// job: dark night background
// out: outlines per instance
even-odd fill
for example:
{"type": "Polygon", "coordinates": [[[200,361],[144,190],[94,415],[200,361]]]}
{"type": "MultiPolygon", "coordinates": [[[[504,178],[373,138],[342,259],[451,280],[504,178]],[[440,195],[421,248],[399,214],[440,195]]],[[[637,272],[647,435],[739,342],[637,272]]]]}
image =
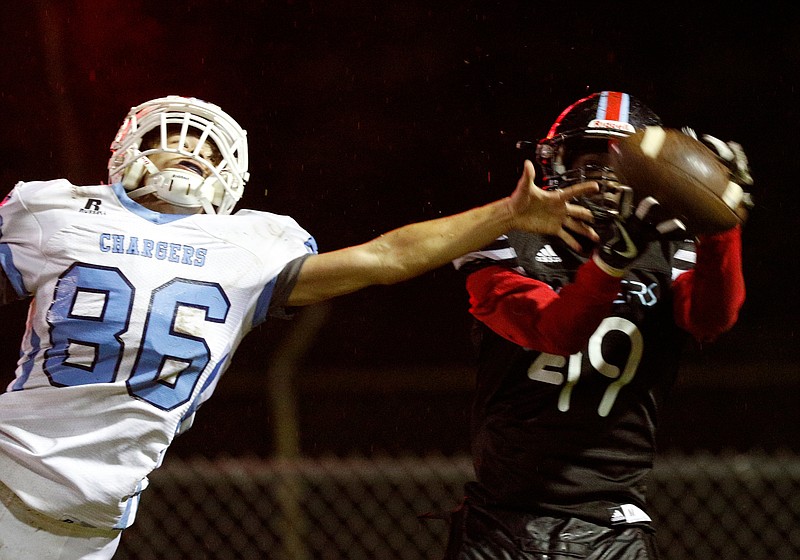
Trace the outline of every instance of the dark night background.
{"type": "MultiPolygon", "coordinates": [[[[145,100],[172,93],[199,97],[219,104],[248,130],[252,176],[241,205],[291,215],[315,236],[322,252],[361,242],[403,224],[457,212],[511,193],[524,157],[514,148],[517,139],[539,139],[563,107],[590,92],[617,88],[639,97],[673,127],[685,125],[742,143],[752,162],[757,207],[743,233],[748,297],[738,325],[711,347],[688,349],[686,365],[664,420],[663,449],[800,450],[797,257],[798,63],[800,59],[800,19],[792,3],[645,3],[421,1],[349,2],[263,1],[45,0],[5,4],[0,25],[0,176],[5,193],[16,181],[65,177],[78,184],[105,181],[108,145],[128,108],[145,100]]],[[[459,275],[447,267],[405,284],[365,290],[303,314],[293,323],[274,322],[249,336],[213,399],[204,406],[193,429],[174,444],[175,454],[272,454],[274,420],[268,400],[268,366],[299,328],[310,335],[308,353],[301,356],[296,384],[302,452],[309,454],[458,453],[465,452],[472,362],[466,299],[459,275]],[[307,325],[321,315],[318,333],[307,325]]],[[[21,305],[4,309],[3,363],[10,381],[25,311],[21,305]]]]}

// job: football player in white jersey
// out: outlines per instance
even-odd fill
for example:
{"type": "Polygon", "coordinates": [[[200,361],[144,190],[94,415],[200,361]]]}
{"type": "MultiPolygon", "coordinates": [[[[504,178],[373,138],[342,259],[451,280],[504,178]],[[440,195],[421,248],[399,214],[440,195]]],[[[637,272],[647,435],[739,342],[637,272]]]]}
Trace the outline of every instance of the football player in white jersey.
{"type": "Polygon", "coordinates": [[[108,559],[114,555],[122,530],[131,525],[149,473],[158,467],[174,437],[189,427],[197,407],[209,398],[245,333],[282,309],[311,304],[373,285],[403,281],[443,265],[513,229],[556,235],[578,247],[569,230],[593,237],[590,212],[566,201],[598,189],[590,182],[557,192],[545,192],[534,185],[530,161],[511,196],[461,214],[402,227],[364,244],[318,255],[314,238],[288,216],[245,210],[230,215],[249,177],[246,132],[215,104],[171,95],[132,108],[112,144],[108,185],[76,186],[63,179],[18,183],[0,207],[0,299],[32,299],[15,379],[0,397],[0,559],[108,559]]]}

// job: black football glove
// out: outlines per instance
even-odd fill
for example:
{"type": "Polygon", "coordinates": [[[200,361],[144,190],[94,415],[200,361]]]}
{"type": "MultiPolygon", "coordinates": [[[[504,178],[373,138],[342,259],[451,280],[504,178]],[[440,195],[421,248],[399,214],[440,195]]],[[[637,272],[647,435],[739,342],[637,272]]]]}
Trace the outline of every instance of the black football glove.
{"type": "Polygon", "coordinates": [[[732,141],[725,142],[713,136],[706,134],[699,137],[693,129],[685,126],[682,131],[686,134],[701,142],[715,153],[719,161],[725,165],[728,169],[730,174],[730,180],[742,187],[745,192],[744,204],[749,208],[753,207],[752,197],[748,191],[748,188],[753,186],[754,182],[750,170],[748,159],[741,145],[732,141]]]}
{"type": "Polygon", "coordinates": [[[615,276],[622,276],[627,268],[643,253],[649,243],[656,240],[683,239],[686,235],[686,227],[680,220],[663,216],[664,212],[657,200],[648,196],[639,203],[632,215],[625,217],[621,215],[611,216],[603,223],[595,224],[595,228],[602,239],[593,259],[603,270],[615,276]]]}

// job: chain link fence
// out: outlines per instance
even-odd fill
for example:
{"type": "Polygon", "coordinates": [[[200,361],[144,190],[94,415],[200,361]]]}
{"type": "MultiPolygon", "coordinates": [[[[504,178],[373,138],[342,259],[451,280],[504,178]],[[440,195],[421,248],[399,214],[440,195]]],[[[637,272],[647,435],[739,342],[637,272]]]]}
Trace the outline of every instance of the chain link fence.
{"type": "MultiPolygon", "coordinates": [[[[300,560],[416,560],[441,558],[447,533],[445,521],[417,519],[420,513],[448,511],[458,503],[464,483],[473,475],[469,457],[428,457],[424,458],[257,460],[236,459],[208,461],[171,459],[153,475],[134,526],[125,533],[116,560],[237,560],[241,559],[300,560]]],[[[705,560],[722,557],[727,560],[800,559],[800,457],[792,455],[674,456],[660,456],[652,479],[650,512],[658,526],[659,543],[665,560],[705,560]]]]}

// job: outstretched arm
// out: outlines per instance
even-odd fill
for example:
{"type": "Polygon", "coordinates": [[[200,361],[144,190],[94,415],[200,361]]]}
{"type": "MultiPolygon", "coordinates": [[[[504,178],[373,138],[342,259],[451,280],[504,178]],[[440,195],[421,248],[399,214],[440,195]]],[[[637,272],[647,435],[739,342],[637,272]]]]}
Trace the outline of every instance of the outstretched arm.
{"type": "Polygon", "coordinates": [[[711,342],[733,327],[737,320],[739,312],[745,300],[745,287],[742,266],[741,243],[741,228],[737,227],[721,233],[701,237],[697,247],[697,260],[695,268],[682,274],[673,282],[672,287],[675,296],[674,311],[677,324],[690,333],[700,342],[711,342]]]}
{"type": "Polygon", "coordinates": [[[592,182],[573,186],[560,191],[544,191],[534,184],[534,170],[531,162],[526,161],[522,175],[515,190],[509,197],[451,216],[404,226],[361,245],[308,257],[303,265],[294,288],[287,302],[289,306],[308,305],[352,292],[375,284],[391,284],[407,280],[444,265],[464,254],[481,248],[502,234],[514,229],[557,235],[577,248],[578,244],[570,234],[569,229],[596,239],[596,233],[585,223],[591,221],[591,213],[584,208],[566,202],[572,198],[596,192],[598,186],[592,182]]]}

